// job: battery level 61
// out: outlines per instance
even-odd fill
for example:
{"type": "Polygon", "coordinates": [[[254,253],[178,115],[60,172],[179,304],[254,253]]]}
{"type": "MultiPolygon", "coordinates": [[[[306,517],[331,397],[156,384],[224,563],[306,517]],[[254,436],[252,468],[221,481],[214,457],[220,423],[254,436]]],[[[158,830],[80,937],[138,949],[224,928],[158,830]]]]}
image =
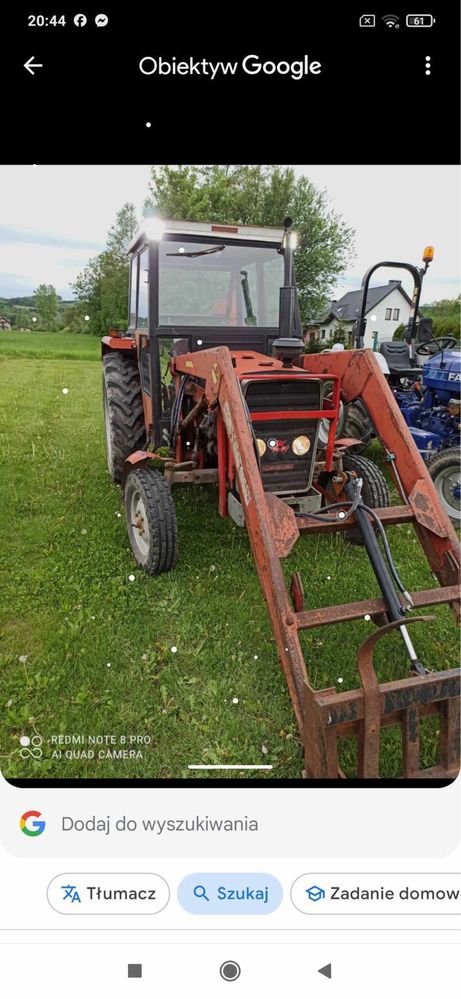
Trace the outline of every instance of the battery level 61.
{"type": "Polygon", "coordinates": [[[430,14],[410,14],[406,16],[406,26],[412,28],[427,28],[432,27],[435,22],[435,18],[430,14]]]}

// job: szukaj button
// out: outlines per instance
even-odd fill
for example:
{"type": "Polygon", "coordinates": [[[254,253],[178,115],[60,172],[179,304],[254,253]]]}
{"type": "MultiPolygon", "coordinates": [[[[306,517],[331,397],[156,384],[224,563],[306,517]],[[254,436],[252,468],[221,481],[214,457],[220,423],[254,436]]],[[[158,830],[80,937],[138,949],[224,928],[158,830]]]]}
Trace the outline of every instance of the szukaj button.
{"type": "Polygon", "coordinates": [[[277,910],[283,898],[283,890],[279,881],[268,873],[214,873],[199,872],[187,876],[180,884],[178,890],[178,899],[182,907],[189,912],[199,916],[216,915],[265,915],[277,910]]]}

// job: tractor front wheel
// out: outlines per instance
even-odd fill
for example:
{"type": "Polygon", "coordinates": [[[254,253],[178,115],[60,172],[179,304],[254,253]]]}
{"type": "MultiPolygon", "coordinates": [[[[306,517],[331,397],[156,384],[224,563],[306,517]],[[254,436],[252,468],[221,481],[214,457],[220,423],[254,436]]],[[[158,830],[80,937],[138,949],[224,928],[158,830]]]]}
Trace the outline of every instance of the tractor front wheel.
{"type": "Polygon", "coordinates": [[[345,406],[344,425],[344,436],[358,439],[362,442],[361,444],[353,445],[348,449],[348,454],[360,454],[367,449],[370,444],[374,434],[374,430],[367,412],[361,400],[357,400],[345,406]]]}
{"type": "MultiPolygon", "coordinates": [[[[367,507],[375,508],[388,507],[390,500],[388,486],[382,473],[375,463],[368,459],[354,454],[350,456],[349,452],[343,459],[343,470],[356,472],[357,476],[362,479],[362,501],[367,507]]],[[[347,540],[354,544],[363,544],[361,532],[355,527],[345,533],[347,540]]]]}
{"type": "Polygon", "coordinates": [[[175,509],[170,487],[161,474],[153,468],[143,467],[129,471],[126,481],[124,494],[126,515],[130,542],[137,563],[150,575],[156,575],[170,570],[175,566],[177,559],[177,526],[175,509]]]}
{"type": "Polygon", "coordinates": [[[461,451],[459,447],[452,447],[438,453],[428,464],[428,469],[439,497],[442,507],[455,526],[461,526],[461,451]]]}

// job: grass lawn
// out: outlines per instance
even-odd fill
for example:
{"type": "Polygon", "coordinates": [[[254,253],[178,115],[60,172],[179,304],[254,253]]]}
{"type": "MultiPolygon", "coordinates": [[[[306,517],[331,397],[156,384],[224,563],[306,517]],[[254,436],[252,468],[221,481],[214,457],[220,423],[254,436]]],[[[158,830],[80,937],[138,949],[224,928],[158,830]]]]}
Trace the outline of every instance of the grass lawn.
{"type": "MultiPolygon", "coordinates": [[[[280,670],[245,531],[218,517],[215,488],[175,488],[180,540],[180,560],[174,572],[157,578],[146,577],[135,565],[128,542],[120,489],[110,483],[105,466],[98,340],[85,335],[1,333],[0,338],[0,452],[2,464],[0,566],[2,570],[0,644],[0,766],[6,777],[191,778],[188,763],[271,763],[273,777],[300,778],[303,764],[301,747],[284,679],[280,670]],[[21,758],[20,737],[43,738],[43,759],[21,758]],[[81,736],[85,742],[71,746],[55,741],[65,735],[81,736]],[[106,753],[132,748],[134,758],[112,759],[106,753]],[[113,737],[115,742],[88,746],[87,736],[113,737]],[[143,744],[128,741],[142,736],[143,744]]],[[[379,595],[364,551],[333,535],[301,539],[286,563],[287,576],[296,567],[303,576],[308,607],[379,595]]],[[[356,648],[374,625],[363,621],[305,632],[301,638],[314,686],[357,687],[356,648]]],[[[457,664],[457,633],[448,608],[438,608],[434,624],[416,627],[411,635],[421,658],[429,668],[444,669],[457,664]]],[[[411,528],[403,524],[388,531],[397,566],[409,589],[431,587],[434,581],[411,528]]],[[[395,634],[381,642],[375,657],[381,680],[405,676],[407,671],[402,640],[395,634]]],[[[387,731],[383,737],[382,776],[397,776],[400,753],[399,733],[387,731]]],[[[425,727],[424,764],[432,765],[436,732],[433,721],[425,727]]],[[[345,744],[341,760],[347,774],[353,772],[353,747],[345,744]]],[[[369,456],[381,460],[377,444],[369,456]]]]}
{"type": "Polygon", "coordinates": [[[36,359],[100,360],[100,342],[97,337],[86,334],[78,334],[70,332],[49,333],[37,332],[0,331],[0,356],[17,357],[36,359]]]}

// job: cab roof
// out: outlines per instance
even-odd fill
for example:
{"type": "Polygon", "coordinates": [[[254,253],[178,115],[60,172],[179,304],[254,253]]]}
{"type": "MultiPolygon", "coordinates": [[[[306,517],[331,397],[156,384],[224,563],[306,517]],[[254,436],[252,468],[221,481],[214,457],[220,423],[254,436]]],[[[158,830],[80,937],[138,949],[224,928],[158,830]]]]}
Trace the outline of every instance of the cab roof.
{"type": "MultiPolygon", "coordinates": [[[[198,222],[174,220],[160,220],[164,228],[164,235],[221,237],[227,241],[236,240],[250,240],[254,242],[282,243],[284,232],[283,228],[247,225],[229,225],[213,222],[198,222]]],[[[147,242],[148,240],[145,230],[142,226],[131,242],[128,248],[128,254],[133,253],[138,246],[147,242]]]]}

